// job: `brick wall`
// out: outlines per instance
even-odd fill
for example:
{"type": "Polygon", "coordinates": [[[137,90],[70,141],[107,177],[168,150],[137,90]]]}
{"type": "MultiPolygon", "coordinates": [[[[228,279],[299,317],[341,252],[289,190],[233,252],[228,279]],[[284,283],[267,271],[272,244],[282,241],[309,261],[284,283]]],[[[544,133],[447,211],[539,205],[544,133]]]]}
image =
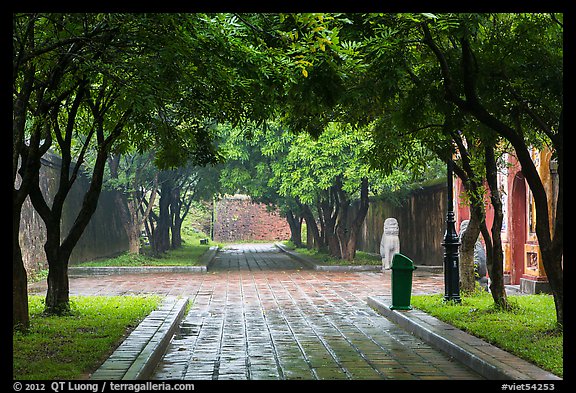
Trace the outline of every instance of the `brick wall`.
{"type": "Polygon", "coordinates": [[[244,240],[286,240],[290,238],[290,230],[287,221],[276,212],[268,212],[266,206],[262,204],[253,203],[248,196],[238,196],[240,195],[222,199],[216,203],[216,212],[214,221],[214,241],[230,242],[244,240]]]}

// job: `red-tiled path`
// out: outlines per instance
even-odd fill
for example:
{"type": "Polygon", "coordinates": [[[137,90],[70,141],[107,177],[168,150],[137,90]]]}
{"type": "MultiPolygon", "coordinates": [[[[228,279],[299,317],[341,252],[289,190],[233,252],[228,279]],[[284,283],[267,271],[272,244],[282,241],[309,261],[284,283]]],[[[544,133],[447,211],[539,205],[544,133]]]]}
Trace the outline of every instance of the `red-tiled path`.
{"type": "MultiPolygon", "coordinates": [[[[307,270],[271,245],[236,245],[232,249],[220,251],[209,273],[116,275],[93,278],[70,278],[71,294],[98,295],[154,293],[188,296],[193,306],[182,321],[180,331],[173,339],[152,379],[482,379],[475,372],[406,332],[367,306],[366,297],[390,294],[390,273],[360,272],[322,272],[307,270]]],[[[433,274],[422,269],[415,271],[413,293],[430,293],[443,292],[443,274],[433,274]]],[[[42,285],[35,285],[32,290],[43,291],[42,285]]]]}

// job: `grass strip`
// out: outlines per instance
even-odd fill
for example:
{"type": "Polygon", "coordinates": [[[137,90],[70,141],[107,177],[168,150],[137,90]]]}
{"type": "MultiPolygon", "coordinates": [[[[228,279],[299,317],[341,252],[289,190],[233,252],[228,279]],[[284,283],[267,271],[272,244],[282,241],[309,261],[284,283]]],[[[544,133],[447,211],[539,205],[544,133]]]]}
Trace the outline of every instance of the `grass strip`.
{"type": "Polygon", "coordinates": [[[210,241],[208,244],[200,244],[201,237],[189,238],[183,242],[182,247],[168,251],[162,255],[158,256],[147,255],[146,250],[141,254],[135,254],[125,253],[114,258],[100,259],[81,263],[74,266],[87,267],[119,267],[162,266],[201,266],[200,257],[213,245],[210,241]]]}
{"type": "Polygon", "coordinates": [[[349,266],[372,265],[378,266],[382,264],[381,258],[379,255],[375,255],[361,251],[356,251],[355,257],[353,261],[347,261],[349,260],[335,258],[331,256],[326,252],[313,249],[295,247],[293,243],[289,241],[286,241],[281,243],[291,250],[298,253],[309,257],[315,260],[319,265],[334,266],[349,266]]]}
{"type": "Polygon", "coordinates": [[[462,295],[462,304],[458,305],[451,302],[444,302],[442,294],[426,295],[412,295],[411,304],[415,307],[441,320],[482,339],[563,378],[563,331],[556,326],[556,318],[553,297],[545,294],[533,295],[507,296],[512,306],[511,312],[495,308],[491,295],[486,292],[479,292],[471,295],[462,295]]]}
{"type": "Polygon", "coordinates": [[[109,356],[131,330],[152,311],[158,307],[162,298],[156,295],[144,296],[70,296],[71,312],[65,316],[43,316],[44,298],[38,295],[29,295],[30,327],[27,333],[13,332],[13,378],[20,380],[70,380],[86,378],[92,372],[109,356]]]}

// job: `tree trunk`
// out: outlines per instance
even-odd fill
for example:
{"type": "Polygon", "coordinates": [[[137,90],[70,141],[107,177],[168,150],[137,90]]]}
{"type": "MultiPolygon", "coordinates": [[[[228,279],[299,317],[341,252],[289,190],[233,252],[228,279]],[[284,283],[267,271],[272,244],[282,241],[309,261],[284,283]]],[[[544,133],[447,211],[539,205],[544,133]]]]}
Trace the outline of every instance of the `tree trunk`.
{"type": "Polygon", "coordinates": [[[171,246],[172,249],[176,249],[182,247],[182,239],[181,232],[183,221],[183,219],[176,215],[174,218],[173,224],[171,228],[171,233],[172,237],[171,246]]]}
{"type": "Polygon", "coordinates": [[[29,314],[28,305],[27,282],[27,277],[25,269],[22,262],[22,255],[19,246],[18,249],[13,251],[13,287],[12,291],[13,309],[13,329],[20,330],[26,331],[29,327],[29,314]]]}
{"type": "MultiPolygon", "coordinates": [[[[317,223],[309,206],[307,205],[303,205],[299,203],[302,212],[302,216],[306,223],[308,236],[311,236],[313,240],[313,248],[320,251],[324,246],[317,223]]],[[[310,245],[307,246],[310,247],[310,245]]]]}
{"type": "MultiPolygon", "coordinates": [[[[543,264],[553,293],[555,304],[558,325],[563,328],[563,153],[561,141],[557,147],[558,195],[556,205],[555,218],[553,221],[553,237],[550,233],[549,226],[542,223],[538,224],[540,215],[543,215],[549,211],[541,206],[538,210],[538,203],[536,214],[537,222],[536,231],[538,238],[543,264]]],[[[539,198],[545,199],[543,196],[539,198]]],[[[542,200],[541,205],[544,205],[542,200]]],[[[541,221],[548,221],[547,219],[541,221]]]]}
{"type": "Polygon", "coordinates": [[[341,248],[342,259],[352,262],[354,260],[356,251],[357,233],[358,232],[354,231],[349,234],[344,240],[340,242],[341,248]]]}
{"type": "MultiPolygon", "coordinates": [[[[12,296],[13,304],[13,329],[24,331],[29,328],[29,315],[28,304],[27,281],[27,275],[23,263],[21,249],[19,245],[18,234],[18,230],[13,230],[13,266],[12,270],[13,278],[12,296]]],[[[18,227],[19,225],[19,211],[18,213],[18,227]]],[[[16,226],[15,219],[13,225],[16,226]]]]}
{"type": "Polygon", "coordinates": [[[292,210],[289,210],[286,215],[286,218],[290,228],[291,233],[290,240],[296,247],[302,247],[302,238],[301,233],[302,225],[301,227],[302,222],[302,218],[301,218],[294,214],[292,210]]]}
{"type": "Polygon", "coordinates": [[[319,212],[322,216],[320,221],[324,223],[322,233],[323,243],[327,248],[328,253],[333,257],[340,259],[342,258],[340,246],[336,231],[336,221],[339,214],[339,207],[336,198],[334,186],[329,190],[324,199],[321,200],[319,204],[319,212]]]}
{"type": "Polygon", "coordinates": [[[130,254],[138,255],[140,252],[140,231],[141,233],[139,226],[133,225],[127,230],[128,241],[129,243],[129,250],[128,250],[130,254]]]}
{"type": "Polygon", "coordinates": [[[169,250],[171,246],[170,233],[171,222],[170,207],[172,196],[172,183],[169,179],[162,182],[161,189],[161,194],[159,202],[159,212],[155,230],[154,231],[154,242],[153,242],[155,254],[160,254],[169,250]]]}
{"type": "Polygon", "coordinates": [[[68,258],[63,258],[49,261],[49,271],[47,280],[48,284],[48,288],[45,301],[45,313],[51,315],[63,315],[70,311],[69,296],[68,263],[68,258]]]}
{"type": "Polygon", "coordinates": [[[153,212],[151,212],[148,218],[144,220],[144,226],[146,234],[147,235],[151,250],[155,252],[156,248],[155,243],[155,231],[154,222],[153,218],[154,216],[153,212]]]}
{"type": "Polygon", "coordinates": [[[345,194],[339,182],[336,191],[338,195],[338,200],[340,204],[339,215],[336,227],[340,249],[341,258],[349,261],[353,261],[355,257],[358,233],[363,223],[368,211],[369,206],[368,189],[368,178],[363,178],[361,184],[361,189],[360,206],[353,216],[349,214],[355,209],[351,209],[351,203],[349,198],[345,194]]]}
{"type": "Polygon", "coordinates": [[[170,227],[171,233],[171,248],[174,249],[180,248],[182,245],[181,228],[182,228],[183,218],[180,216],[181,212],[182,202],[180,198],[180,187],[178,186],[173,188],[171,194],[170,207],[169,205],[171,223],[170,227]]]}
{"type": "Polygon", "coordinates": [[[480,224],[481,218],[474,214],[474,210],[471,209],[471,216],[466,231],[461,236],[460,256],[459,265],[460,287],[461,291],[470,293],[474,291],[475,287],[474,262],[474,256],[475,246],[480,234],[480,224]]]}
{"type": "Polygon", "coordinates": [[[494,218],[491,230],[492,239],[491,240],[492,248],[491,246],[492,267],[490,274],[492,282],[490,286],[494,301],[497,307],[504,309],[510,309],[505,290],[504,279],[504,265],[503,248],[501,238],[501,232],[503,217],[502,204],[497,182],[497,165],[493,146],[486,142],[485,147],[486,177],[490,190],[490,197],[492,205],[494,209],[494,218]]]}
{"type": "Polygon", "coordinates": [[[557,324],[563,328],[563,253],[558,251],[554,251],[552,247],[540,247],[542,259],[551,288],[553,288],[553,294],[557,318],[557,324]]]}
{"type": "MultiPolygon", "coordinates": [[[[32,174],[40,169],[40,158],[43,152],[38,149],[40,141],[39,128],[32,128],[37,132],[32,132],[27,147],[25,141],[26,115],[31,93],[34,85],[35,66],[31,65],[22,70],[23,75],[22,84],[19,92],[15,92],[16,96],[13,106],[13,129],[12,134],[13,140],[12,163],[13,190],[12,194],[13,212],[13,244],[12,248],[13,260],[12,272],[13,276],[12,298],[13,302],[13,329],[25,331],[29,328],[29,316],[27,284],[27,273],[23,262],[21,248],[19,244],[19,234],[22,206],[30,190],[32,174]],[[17,178],[20,172],[20,179],[17,178]],[[19,188],[16,187],[19,181],[19,188]]],[[[48,137],[44,144],[46,149],[50,144],[48,137]]]]}
{"type": "Polygon", "coordinates": [[[487,267],[490,279],[490,290],[494,303],[498,308],[505,309],[509,309],[509,307],[503,277],[503,270],[502,261],[498,258],[497,253],[498,247],[495,248],[492,243],[490,232],[487,228],[486,223],[483,221],[481,231],[485,240],[487,255],[487,267]]]}
{"type": "Polygon", "coordinates": [[[41,167],[40,159],[51,145],[51,135],[43,119],[47,109],[40,110],[38,118],[34,119],[33,125],[30,133],[27,137],[25,132],[26,124],[26,114],[35,74],[35,68],[31,67],[25,71],[23,85],[13,107],[13,165],[12,169],[13,183],[12,201],[13,205],[13,245],[12,249],[13,259],[12,273],[13,277],[13,329],[25,331],[29,328],[29,320],[27,274],[22,258],[22,252],[19,243],[19,235],[22,206],[34,184],[41,167]]]}
{"type": "Polygon", "coordinates": [[[12,298],[13,302],[13,328],[22,331],[26,331],[29,327],[28,293],[27,290],[27,273],[24,266],[21,249],[19,242],[19,234],[22,205],[27,193],[22,187],[18,190],[14,189],[13,194],[13,218],[12,222],[13,228],[13,244],[12,248],[13,260],[12,272],[13,276],[12,298]]]}
{"type": "Polygon", "coordinates": [[[334,225],[330,224],[331,225],[327,225],[327,229],[325,232],[327,247],[329,255],[333,257],[338,259],[342,259],[342,256],[340,247],[340,243],[336,234],[334,225]]]}
{"type": "Polygon", "coordinates": [[[48,284],[48,289],[46,297],[45,312],[50,313],[60,313],[69,311],[68,286],[68,266],[70,255],[83,233],[97,207],[101,190],[108,149],[118,135],[119,130],[115,131],[107,139],[102,141],[95,162],[89,187],[84,196],[82,205],[71,228],[61,243],[61,221],[64,202],[76,178],[79,168],[79,163],[75,167],[71,178],[70,176],[71,154],[63,152],[58,189],[53,199],[51,208],[46,202],[39,186],[39,172],[30,191],[30,198],[34,207],[45,223],[47,239],[44,248],[49,267],[48,284]]]}

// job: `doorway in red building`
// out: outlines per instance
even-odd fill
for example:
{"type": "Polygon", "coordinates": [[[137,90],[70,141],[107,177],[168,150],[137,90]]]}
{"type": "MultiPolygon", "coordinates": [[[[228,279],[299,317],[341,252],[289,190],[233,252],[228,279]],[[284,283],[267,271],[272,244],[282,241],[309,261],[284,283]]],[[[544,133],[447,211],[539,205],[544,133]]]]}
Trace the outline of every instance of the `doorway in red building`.
{"type": "Polygon", "coordinates": [[[511,237],[511,256],[512,260],[511,267],[511,284],[515,285],[520,284],[520,279],[524,272],[524,251],[526,240],[526,221],[527,217],[526,208],[526,184],[525,179],[521,172],[517,172],[514,178],[512,190],[512,197],[511,216],[512,220],[511,237]]]}

